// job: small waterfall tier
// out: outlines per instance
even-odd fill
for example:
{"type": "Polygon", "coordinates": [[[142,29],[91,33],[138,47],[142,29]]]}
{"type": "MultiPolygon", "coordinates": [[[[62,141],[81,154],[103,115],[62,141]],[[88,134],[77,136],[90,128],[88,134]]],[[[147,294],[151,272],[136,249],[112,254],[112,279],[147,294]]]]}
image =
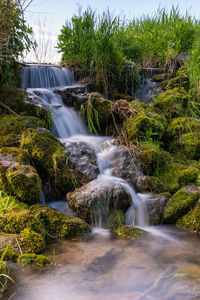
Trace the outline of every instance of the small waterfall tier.
{"type": "Polygon", "coordinates": [[[74,76],[73,72],[68,69],[55,66],[38,64],[31,64],[23,67],[22,72],[22,86],[23,86],[27,88],[53,88],[63,86],[69,86],[74,84],[74,76]]]}

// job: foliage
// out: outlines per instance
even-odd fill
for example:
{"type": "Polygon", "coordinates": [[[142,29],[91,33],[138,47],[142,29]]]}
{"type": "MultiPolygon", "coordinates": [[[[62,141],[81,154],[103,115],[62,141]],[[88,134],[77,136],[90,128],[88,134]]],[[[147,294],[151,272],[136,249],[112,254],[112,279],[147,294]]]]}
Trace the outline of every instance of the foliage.
{"type": "MultiPolygon", "coordinates": [[[[17,61],[24,51],[29,50],[33,45],[32,41],[30,40],[29,36],[32,32],[32,29],[27,26],[23,14],[24,12],[21,1],[11,0],[3,1],[5,0],[0,0],[0,86],[10,86],[15,85],[15,86],[19,83],[20,73],[20,67],[17,61]]],[[[27,1],[23,1],[24,3],[27,1]]]]}

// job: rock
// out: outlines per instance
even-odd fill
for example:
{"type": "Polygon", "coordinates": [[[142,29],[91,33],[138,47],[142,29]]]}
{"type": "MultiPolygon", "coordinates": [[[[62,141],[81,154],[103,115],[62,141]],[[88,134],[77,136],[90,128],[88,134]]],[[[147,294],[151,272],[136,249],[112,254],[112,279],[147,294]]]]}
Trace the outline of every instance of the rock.
{"type": "Polygon", "coordinates": [[[25,252],[30,253],[35,253],[37,254],[43,252],[45,249],[45,245],[46,247],[45,241],[41,234],[38,233],[29,228],[24,228],[26,229],[22,230],[19,236],[19,242],[20,246],[24,249],[25,252]]]}
{"type": "Polygon", "coordinates": [[[58,88],[54,89],[54,93],[60,95],[65,105],[66,104],[68,106],[74,106],[74,99],[76,99],[76,96],[80,94],[85,94],[87,90],[87,86],[82,84],[78,84],[80,85],[69,86],[62,88],[58,88]]]}
{"type": "Polygon", "coordinates": [[[119,227],[118,228],[118,229],[114,231],[115,235],[121,238],[123,238],[129,240],[135,240],[142,236],[145,232],[144,230],[134,227],[126,226],[128,225],[124,225],[119,227]]]}
{"type": "Polygon", "coordinates": [[[195,205],[199,199],[200,195],[200,188],[199,188],[195,186],[187,186],[182,188],[177,192],[174,195],[169,201],[167,204],[164,215],[165,221],[167,223],[176,223],[177,220],[185,214],[187,214],[195,205]]]}
{"type": "Polygon", "coordinates": [[[113,210],[109,216],[108,222],[106,227],[112,231],[118,229],[116,228],[123,226],[121,225],[126,225],[125,215],[123,211],[119,210],[113,210]]]}
{"type": "Polygon", "coordinates": [[[153,192],[156,193],[162,193],[164,190],[164,185],[162,181],[157,177],[151,176],[141,176],[137,177],[135,185],[137,189],[138,192],[143,193],[153,192]]]}
{"type": "Polygon", "coordinates": [[[138,176],[142,175],[142,173],[140,169],[139,163],[136,159],[131,156],[131,149],[130,149],[123,147],[118,147],[115,153],[114,159],[112,163],[112,164],[114,168],[113,172],[113,176],[119,177],[127,181],[128,183],[135,184],[138,176]]]}
{"type": "Polygon", "coordinates": [[[17,241],[18,235],[16,234],[6,234],[1,232],[0,235],[0,253],[4,253],[3,252],[7,246],[10,247],[19,254],[20,252],[19,245],[18,247],[17,241]]]}
{"type": "Polygon", "coordinates": [[[52,193],[52,197],[57,197],[62,194],[73,190],[77,187],[81,185],[90,181],[90,179],[85,174],[80,172],[77,167],[70,158],[61,142],[56,138],[48,131],[28,129],[23,132],[21,142],[21,147],[27,150],[38,172],[44,181],[51,184],[52,193]]]}
{"type": "Polygon", "coordinates": [[[130,206],[132,202],[130,196],[119,183],[108,181],[107,179],[103,179],[99,178],[94,180],[80,188],[75,190],[75,191],[67,194],[67,200],[69,205],[77,214],[80,217],[89,223],[92,223],[94,217],[101,215],[103,220],[107,218],[109,214],[113,209],[126,211],[129,206],[130,206]]]}
{"type": "Polygon", "coordinates": [[[167,197],[163,195],[149,194],[149,196],[146,200],[147,207],[149,218],[149,224],[152,225],[158,225],[162,223],[164,211],[168,201],[168,199],[167,197]]]}
{"type": "Polygon", "coordinates": [[[75,218],[70,218],[68,217],[64,214],[60,212],[54,210],[48,207],[44,206],[38,204],[31,207],[31,210],[35,217],[40,220],[43,224],[44,228],[48,233],[54,237],[61,239],[70,239],[82,237],[84,234],[90,232],[90,227],[83,221],[79,219],[75,218]]]}
{"type": "Polygon", "coordinates": [[[15,196],[22,201],[26,203],[32,204],[38,202],[40,197],[41,191],[41,181],[35,169],[31,165],[30,167],[30,162],[28,152],[19,148],[12,147],[8,148],[0,148],[0,188],[7,193],[15,196]]]}
{"type": "Polygon", "coordinates": [[[141,75],[142,75],[146,78],[151,78],[156,75],[163,74],[164,72],[164,70],[159,68],[141,68],[141,75]]]}
{"type": "Polygon", "coordinates": [[[82,174],[84,174],[91,180],[95,179],[98,175],[100,171],[99,171],[96,154],[94,149],[90,147],[87,143],[80,141],[72,141],[64,140],[63,142],[64,148],[65,146],[66,151],[65,151],[70,158],[70,160],[82,174]]]}

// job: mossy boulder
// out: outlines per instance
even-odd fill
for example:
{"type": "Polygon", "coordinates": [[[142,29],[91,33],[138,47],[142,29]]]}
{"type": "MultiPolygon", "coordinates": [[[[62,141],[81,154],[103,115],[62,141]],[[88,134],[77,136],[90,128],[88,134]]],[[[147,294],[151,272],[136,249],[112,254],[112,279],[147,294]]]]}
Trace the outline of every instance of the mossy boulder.
{"type": "Polygon", "coordinates": [[[37,255],[34,253],[25,253],[27,254],[20,255],[17,260],[17,261],[20,265],[25,266],[29,265],[33,267],[33,268],[37,268],[41,269],[46,267],[47,266],[51,263],[51,260],[48,258],[42,255],[37,255]]]}
{"type": "Polygon", "coordinates": [[[18,134],[12,134],[11,132],[11,134],[0,136],[0,148],[3,147],[16,147],[20,145],[20,137],[22,137],[18,134]]]}
{"type": "Polygon", "coordinates": [[[176,117],[185,116],[187,107],[188,105],[188,99],[189,97],[187,93],[184,89],[177,88],[173,88],[175,89],[168,90],[158,96],[153,103],[152,106],[155,110],[156,108],[159,113],[165,114],[164,115],[167,119],[171,119],[176,117]]]}
{"type": "Polygon", "coordinates": [[[135,240],[142,236],[142,235],[146,232],[141,229],[134,227],[132,227],[125,225],[118,227],[114,232],[117,237],[123,238],[129,240],[135,240]]]}
{"type": "Polygon", "coordinates": [[[190,230],[191,231],[196,232],[200,232],[200,201],[198,201],[196,206],[192,209],[185,215],[179,219],[178,220],[176,224],[179,226],[182,226],[190,230]]]}
{"type": "Polygon", "coordinates": [[[180,67],[176,74],[176,76],[161,83],[163,84],[161,85],[163,90],[167,90],[172,89],[177,87],[182,88],[186,89],[184,90],[189,90],[189,78],[187,73],[187,69],[184,67],[181,68],[180,67]]]}
{"type": "Polygon", "coordinates": [[[27,203],[35,203],[39,200],[41,192],[41,181],[35,169],[30,165],[28,152],[22,149],[14,147],[7,148],[0,148],[0,189],[5,191],[6,193],[11,194],[15,196],[19,199],[27,203]]]}
{"type": "Polygon", "coordinates": [[[79,219],[76,218],[72,218],[74,219],[68,217],[64,214],[60,212],[54,210],[48,207],[40,205],[35,205],[31,207],[31,210],[36,218],[39,220],[41,220],[47,234],[53,237],[63,239],[61,238],[69,239],[78,238],[84,235],[85,233],[90,232],[90,228],[89,227],[85,222],[79,219]]]}
{"type": "Polygon", "coordinates": [[[172,198],[168,201],[167,206],[164,213],[164,218],[166,223],[176,223],[177,220],[185,214],[187,213],[194,207],[198,200],[200,196],[200,189],[195,186],[187,186],[182,188],[177,192],[176,192],[172,198]]]}
{"type": "Polygon", "coordinates": [[[10,134],[18,134],[20,135],[25,129],[30,128],[44,128],[46,127],[44,121],[43,121],[36,117],[17,116],[13,115],[3,115],[0,120],[0,131],[2,136],[4,136],[10,134]]]}
{"type": "Polygon", "coordinates": [[[169,151],[174,152],[180,152],[184,155],[189,159],[199,159],[200,157],[200,122],[199,120],[188,117],[178,117],[180,118],[176,118],[172,119],[166,131],[165,138],[166,143],[169,149],[169,151]]]}
{"type": "Polygon", "coordinates": [[[13,247],[9,244],[8,244],[2,252],[0,249],[0,255],[1,261],[11,261],[16,262],[19,255],[13,247]]]}
{"type": "Polygon", "coordinates": [[[76,187],[84,183],[89,181],[88,178],[84,174],[80,173],[71,161],[69,156],[65,153],[65,149],[59,140],[52,135],[49,131],[45,130],[27,129],[22,133],[21,148],[22,148],[27,150],[35,166],[43,181],[50,183],[52,189],[58,193],[65,193],[72,190],[76,187]]]}
{"type": "Polygon", "coordinates": [[[0,192],[0,214],[8,212],[11,210],[16,209],[28,209],[28,205],[16,199],[16,197],[7,195],[5,192],[1,191],[0,192]]]}
{"type": "Polygon", "coordinates": [[[26,229],[22,230],[19,236],[19,243],[23,250],[28,253],[35,253],[37,254],[43,252],[45,249],[46,244],[45,243],[44,237],[39,233],[34,231],[30,228],[24,228],[26,229]]]}
{"type": "Polygon", "coordinates": [[[115,230],[119,227],[126,224],[125,219],[125,215],[123,211],[119,210],[113,210],[109,216],[108,222],[107,224],[107,228],[113,231],[114,230],[115,230]]]}
{"type": "Polygon", "coordinates": [[[152,176],[139,176],[136,181],[136,187],[138,192],[143,193],[153,192],[154,193],[161,193],[165,190],[164,185],[164,184],[158,177],[152,176]]]}
{"type": "Polygon", "coordinates": [[[35,231],[45,237],[45,233],[41,221],[36,217],[33,214],[30,210],[17,209],[13,209],[8,212],[5,213],[0,215],[0,232],[15,234],[19,234],[20,232],[26,228],[29,228],[35,231]]]}
{"type": "Polygon", "coordinates": [[[152,137],[154,140],[161,139],[165,131],[166,123],[166,122],[165,118],[155,113],[142,111],[144,112],[139,113],[135,116],[131,116],[125,123],[125,127],[127,135],[129,140],[134,141],[137,139],[140,140],[145,140],[150,133],[152,137]]]}

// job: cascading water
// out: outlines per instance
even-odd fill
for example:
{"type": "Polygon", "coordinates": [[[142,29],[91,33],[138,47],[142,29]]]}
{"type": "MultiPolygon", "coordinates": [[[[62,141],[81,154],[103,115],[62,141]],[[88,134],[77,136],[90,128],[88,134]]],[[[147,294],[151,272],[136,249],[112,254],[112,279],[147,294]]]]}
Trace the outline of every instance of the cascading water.
{"type": "MultiPolygon", "coordinates": [[[[53,132],[63,143],[72,141],[79,141],[88,143],[96,152],[98,164],[100,171],[100,175],[98,176],[98,180],[109,182],[112,184],[120,184],[132,198],[132,206],[127,210],[126,217],[127,225],[135,225],[147,229],[148,227],[148,216],[145,201],[148,196],[149,195],[137,194],[132,186],[122,179],[111,175],[114,167],[113,163],[118,147],[114,144],[110,138],[92,136],[87,134],[87,130],[83,122],[75,111],[71,108],[64,106],[61,97],[53,92],[52,87],[72,85],[74,81],[73,73],[65,69],[47,66],[43,67],[33,65],[35,66],[28,67],[23,70],[23,85],[27,87],[27,91],[31,97],[35,97],[50,108],[53,124],[53,132]]],[[[95,222],[95,225],[101,226],[101,216],[100,214],[95,222]]],[[[44,204],[44,196],[42,200],[44,204]]]]}

